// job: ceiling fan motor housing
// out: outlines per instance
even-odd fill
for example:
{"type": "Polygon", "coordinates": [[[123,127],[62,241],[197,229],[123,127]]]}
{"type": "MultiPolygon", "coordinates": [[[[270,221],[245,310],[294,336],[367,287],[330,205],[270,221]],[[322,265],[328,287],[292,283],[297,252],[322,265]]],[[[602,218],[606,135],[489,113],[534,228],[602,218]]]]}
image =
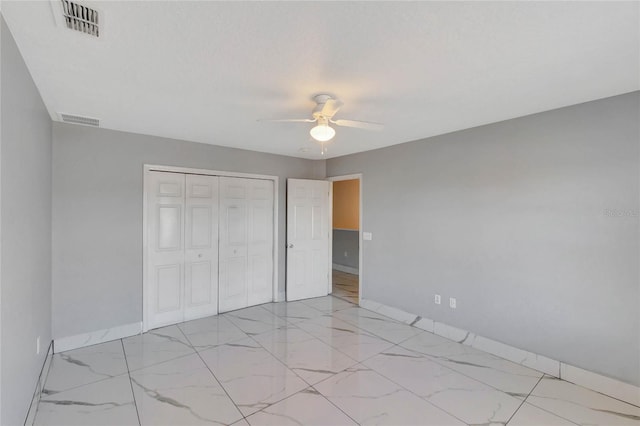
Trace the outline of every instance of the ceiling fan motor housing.
{"type": "Polygon", "coordinates": [[[322,112],[327,101],[335,99],[331,95],[323,94],[318,94],[313,97],[313,99],[316,103],[316,107],[313,109],[312,116],[317,119],[324,118],[329,119],[332,117],[326,117],[322,112]]]}

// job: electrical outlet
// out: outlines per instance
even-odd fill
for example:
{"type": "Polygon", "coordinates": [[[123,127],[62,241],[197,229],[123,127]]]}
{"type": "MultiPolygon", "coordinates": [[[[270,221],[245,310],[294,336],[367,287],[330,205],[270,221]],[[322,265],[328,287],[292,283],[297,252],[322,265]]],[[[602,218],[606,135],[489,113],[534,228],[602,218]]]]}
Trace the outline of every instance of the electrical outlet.
{"type": "Polygon", "coordinates": [[[456,298],[450,298],[449,301],[450,308],[455,309],[457,305],[456,298]]]}
{"type": "Polygon", "coordinates": [[[344,253],[344,257],[347,258],[348,257],[348,253],[346,250],[344,253]]]}
{"type": "Polygon", "coordinates": [[[40,336],[38,336],[36,340],[36,354],[40,354],[40,336]]]}
{"type": "Polygon", "coordinates": [[[439,305],[440,303],[441,305],[441,296],[439,294],[435,294],[434,299],[434,303],[439,305]]]}
{"type": "Polygon", "coordinates": [[[363,232],[362,235],[363,240],[367,240],[368,241],[372,240],[372,233],[370,232],[363,232]]]}

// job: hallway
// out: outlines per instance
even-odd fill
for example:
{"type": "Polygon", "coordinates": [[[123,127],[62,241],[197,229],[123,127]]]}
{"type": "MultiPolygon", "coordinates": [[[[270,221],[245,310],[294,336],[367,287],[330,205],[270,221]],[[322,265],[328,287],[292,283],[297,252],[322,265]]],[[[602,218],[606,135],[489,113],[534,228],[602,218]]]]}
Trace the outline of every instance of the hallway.
{"type": "Polygon", "coordinates": [[[332,272],[332,295],[349,301],[357,305],[359,301],[359,276],[357,275],[343,272],[333,269],[332,272]]]}

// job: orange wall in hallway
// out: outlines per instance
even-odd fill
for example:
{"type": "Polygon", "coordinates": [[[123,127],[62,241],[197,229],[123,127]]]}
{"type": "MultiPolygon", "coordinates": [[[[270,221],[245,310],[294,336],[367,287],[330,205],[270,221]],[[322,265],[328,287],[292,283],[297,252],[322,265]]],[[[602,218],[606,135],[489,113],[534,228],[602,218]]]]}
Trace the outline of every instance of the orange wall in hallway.
{"type": "Polygon", "coordinates": [[[333,229],[344,229],[359,230],[359,179],[338,181],[333,182],[333,229]]]}

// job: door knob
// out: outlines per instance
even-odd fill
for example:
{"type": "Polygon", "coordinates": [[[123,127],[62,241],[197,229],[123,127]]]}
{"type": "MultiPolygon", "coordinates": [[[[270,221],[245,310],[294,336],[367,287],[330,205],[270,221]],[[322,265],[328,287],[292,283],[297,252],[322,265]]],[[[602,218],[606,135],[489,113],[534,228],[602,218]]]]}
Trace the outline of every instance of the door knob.
{"type": "Polygon", "coordinates": [[[294,245],[291,243],[290,243],[286,246],[289,248],[294,248],[294,245]]]}

